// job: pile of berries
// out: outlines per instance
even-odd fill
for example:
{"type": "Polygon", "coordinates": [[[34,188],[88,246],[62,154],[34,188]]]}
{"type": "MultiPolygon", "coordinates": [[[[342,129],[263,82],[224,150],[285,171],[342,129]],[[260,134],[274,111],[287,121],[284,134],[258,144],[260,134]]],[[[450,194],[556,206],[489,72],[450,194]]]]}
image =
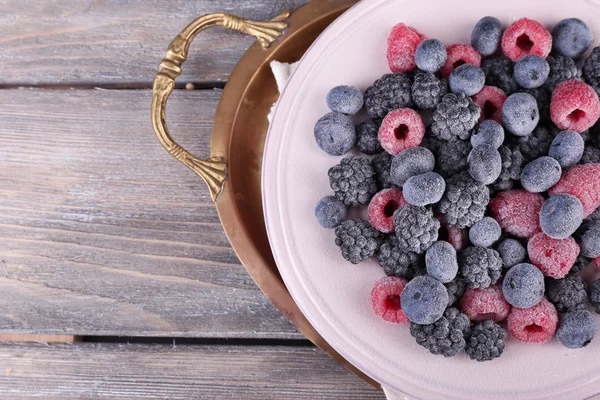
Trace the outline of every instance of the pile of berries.
{"type": "Polygon", "coordinates": [[[332,195],[322,198],[315,208],[317,219],[323,227],[333,229],[343,257],[355,265],[375,256],[387,276],[374,284],[371,300],[375,313],[390,323],[409,323],[412,337],[432,353],[451,357],[463,351],[472,359],[486,362],[502,355],[508,332],[519,341],[540,343],[554,338],[568,348],[585,347],[596,333],[595,317],[585,308],[588,301],[600,314],[600,280],[587,285],[578,273],[592,263],[600,266],[600,47],[594,48],[587,59],[579,60],[592,44],[592,33],[583,21],[574,18],[561,20],[550,31],[534,20],[522,18],[504,29],[498,19],[486,16],[475,25],[470,44],[455,44],[448,47],[402,23],[394,26],[388,39],[388,60],[391,71],[363,91],[351,86],[335,86],[326,97],[331,112],[317,121],[314,131],[315,143],[328,154],[345,157],[328,171],[332,195]],[[367,207],[368,220],[349,219],[348,207],[367,207]]]}

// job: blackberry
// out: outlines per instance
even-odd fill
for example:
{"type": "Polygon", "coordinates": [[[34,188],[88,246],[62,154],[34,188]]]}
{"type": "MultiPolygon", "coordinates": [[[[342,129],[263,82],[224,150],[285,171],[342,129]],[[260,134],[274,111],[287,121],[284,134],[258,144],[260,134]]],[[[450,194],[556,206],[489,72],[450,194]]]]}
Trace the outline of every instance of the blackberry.
{"type": "Polygon", "coordinates": [[[469,139],[471,131],[477,123],[481,114],[481,108],[462,92],[461,94],[447,93],[442,99],[432,116],[433,122],[431,129],[434,136],[444,140],[450,140],[458,138],[465,140],[469,139]]]}
{"type": "Polygon", "coordinates": [[[526,164],[542,156],[547,155],[555,136],[547,127],[541,125],[536,127],[530,135],[515,138],[515,142],[523,157],[526,164]]]}
{"type": "Polygon", "coordinates": [[[579,255],[571,269],[569,270],[569,274],[575,274],[589,266],[592,261],[592,259],[579,255]]]}
{"type": "Polygon", "coordinates": [[[455,308],[448,308],[444,313],[443,317],[431,324],[427,325],[422,325],[411,323],[410,330],[411,335],[415,338],[417,343],[430,351],[433,355],[442,355],[446,357],[451,357],[455,356],[465,348],[465,334],[468,333],[470,322],[468,317],[455,308]]]}
{"type": "Polygon", "coordinates": [[[331,187],[334,191],[335,196],[347,206],[351,206],[358,207],[362,205],[368,205],[372,197],[377,191],[377,185],[375,181],[375,173],[368,159],[361,157],[349,155],[343,158],[340,163],[329,169],[328,174],[331,187]]]}
{"type": "Polygon", "coordinates": [[[381,234],[370,225],[368,221],[356,219],[346,221],[334,229],[336,237],[335,241],[336,245],[340,247],[343,257],[353,264],[357,264],[373,256],[379,248],[381,244],[381,234]]]}
{"type": "Polygon", "coordinates": [[[550,115],[550,110],[551,92],[548,91],[546,87],[542,86],[537,88],[527,89],[520,89],[519,92],[525,93],[529,94],[535,98],[537,103],[540,117],[540,121],[546,122],[551,120],[550,115]]]}
{"type": "Polygon", "coordinates": [[[426,138],[421,146],[428,148],[434,154],[436,162],[435,165],[435,171],[445,178],[448,178],[459,173],[467,170],[468,165],[467,158],[472,148],[471,142],[458,139],[447,141],[441,140],[432,136],[426,135],[426,138]]]}
{"type": "Polygon", "coordinates": [[[583,68],[583,77],[586,83],[593,87],[600,96],[600,47],[595,47],[589,57],[585,61],[583,68]]]}
{"type": "Polygon", "coordinates": [[[381,120],[375,120],[369,119],[358,126],[356,130],[357,137],[356,148],[363,153],[369,155],[374,155],[384,151],[379,142],[378,135],[379,128],[381,124],[381,120]]]}
{"type": "Polygon", "coordinates": [[[447,81],[444,79],[438,79],[433,73],[420,71],[415,74],[412,86],[412,98],[414,103],[418,108],[431,110],[436,108],[440,102],[443,96],[447,94],[447,81]]]}
{"type": "Polygon", "coordinates": [[[600,149],[592,146],[591,145],[587,145],[584,150],[580,163],[583,164],[600,163],[600,149]]]}
{"type": "Polygon", "coordinates": [[[480,362],[493,360],[502,354],[505,347],[505,341],[507,334],[506,330],[492,320],[485,320],[485,321],[475,324],[467,335],[466,340],[465,353],[472,359],[480,362]]]}
{"type": "Polygon", "coordinates": [[[413,105],[411,94],[411,90],[412,82],[409,76],[399,72],[397,73],[387,74],[378,79],[365,91],[364,98],[364,105],[367,112],[372,118],[383,118],[391,111],[400,108],[409,107],[413,105]]]}
{"type": "Polygon", "coordinates": [[[508,58],[504,56],[499,56],[501,57],[489,58],[482,61],[481,67],[486,76],[486,85],[498,87],[505,92],[507,96],[517,91],[518,89],[518,85],[514,78],[514,63],[508,58]]]}
{"type": "Polygon", "coordinates": [[[467,287],[467,283],[462,277],[458,276],[455,279],[445,284],[444,285],[448,291],[449,301],[448,305],[449,307],[453,305],[461,299],[465,292],[467,287]]]}
{"type": "Polygon", "coordinates": [[[573,59],[556,54],[556,55],[547,57],[547,61],[550,67],[550,73],[544,87],[550,94],[558,84],[564,81],[574,79],[581,79],[581,73],[578,68],[573,59]]]}
{"type": "Polygon", "coordinates": [[[470,287],[474,289],[479,289],[486,288],[498,281],[501,275],[502,265],[502,259],[497,251],[489,248],[473,246],[465,248],[459,255],[458,260],[462,275],[470,287]]]}
{"type": "Polygon", "coordinates": [[[546,285],[546,296],[549,301],[555,305],[557,312],[568,312],[580,309],[584,309],[587,301],[587,292],[586,284],[579,275],[568,275],[564,278],[555,280],[556,279],[548,279],[546,285]]]}
{"type": "Polygon", "coordinates": [[[394,235],[390,235],[384,242],[379,249],[378,258],[379,265],[384,268],[385,275],[401,277],[409,280],[418,275],[422,275],[424,272],[424,266],[422,258],[415,252],[401,250],[398,244],[398,240],[394,235]]]}
{"type": "Polygon", "coordinates": [[[598,279],[593,281],[589,289],[589,293],[588,293],[590,301],[595,310],[599,315],[600,313],[600,279],[598,279]]]}
{"type": "Polygon", "coordinates": [[[371,160],[371,164],[375,174],[375,178],[377,186],[377,190],[380,191],[384,189],[394,187],[394,185],[391,179],[391,167],[393,156],[386,152],[377,155],[371,160]]]}
{"type": "Polygon", "coordinates": [[[600,207],[599,207],[587,217],[587,220],[596,221],[600,221],[600,207]]]}
{"type": "Polygon", "coordinates": [[[487,186],[474,180],[467,172],[463,172],[448,179],[446,183],[446,191],[439,204],[439,210],[444,216],[448,224],[463,228],[469,227],[483,218],[490,199],[489,190],[487,186]]]}
{"type": "Polygon", "coordinates": [[[424,253],[438,238],[438,231],[440,227],[440,222],[433,216],[433,212],[428,208],[408,204],[394,212],[394,221],[396,236],[398,240],[398,249],[405,251],[411,251],[420,254],[424,253]]]}

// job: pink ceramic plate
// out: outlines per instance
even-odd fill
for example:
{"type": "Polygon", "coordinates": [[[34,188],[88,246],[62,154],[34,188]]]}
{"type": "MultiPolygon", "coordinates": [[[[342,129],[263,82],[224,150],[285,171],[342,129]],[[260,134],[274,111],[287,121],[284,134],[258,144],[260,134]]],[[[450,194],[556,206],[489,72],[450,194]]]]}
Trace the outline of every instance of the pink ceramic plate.
{"type": "Polygon", "coordinates": [[[554,341],[541,345],[523,344],[509,338],[504,355],[500,359],[484,363],[473,362],[464,355],[449,359],[432,355],[414,342],[407,326],[386,323],[374,315],[370,305],[370,293],[373,283],[385,275],[375,260],[356,266],[343,261],[334,242],[334,231],[320,228],[314,216],[314,207],[320,197],[331,193],[326,171],[340,159],[321,152],[313,139],[313,127],[317,119],[328,111],[325,102],[326,92],[335,85],[349,84],[364,90],[377,78],[389,71],[385,55],[387,34],[396,23],[405,22],[429,37],[439,38],[447,45],[458,42],[469,43],[471,30],[478,19],[486,15],[497,16],[505,25],[522,16],[534,18],[549,26],[562,18],[579,17],[589,24],[596,37],[600,39],[600,2],[588,0],[503,0],[495,2],[467,0],[440,1],[364,0],[335,21],[319,38],[307,52],[280,99],[266,144],[263,169],[263,191],[265,215],[271,246],[284,281],[302,311],[319,332],[336,350],[360,369],[383,384],[415,397],[427,399],[455,398],[460,399],[530,399],[585,398],[600,393],[600,337],[583,350],[568,350],[554,341]]]}

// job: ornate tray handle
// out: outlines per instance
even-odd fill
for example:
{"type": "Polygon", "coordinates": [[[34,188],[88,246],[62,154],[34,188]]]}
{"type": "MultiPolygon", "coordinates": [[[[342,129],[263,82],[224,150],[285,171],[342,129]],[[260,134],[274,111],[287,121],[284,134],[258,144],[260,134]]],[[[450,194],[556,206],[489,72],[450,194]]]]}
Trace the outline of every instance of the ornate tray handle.
{"type": "Polygon", "coordinates": [[[189,46],[198,33],[210,27],[217,26],[244,33],[255,37],[263,48],[269,47],[282,33],[287,26],[285,20],[289,17],[290,11],[286,9],[271,21],[261,22],[243,19],[229,14],[211,14],[200,17],[187,26],[170,44],[165,57],[160,64],[158,72],[154,79],[151,112],[153,127],[159,141],[170,154],[197,174],[205,181],[209,188],[212,200],[216,201],[223,188],[227,175],[227,162],[221,157],[212,156],[207,159],[201,159],[193,155],[178,144],[172,137],[166,125],[166,103],[175,86],[175,80],[182,72],[181,65],[187,58],[189,46]]]}

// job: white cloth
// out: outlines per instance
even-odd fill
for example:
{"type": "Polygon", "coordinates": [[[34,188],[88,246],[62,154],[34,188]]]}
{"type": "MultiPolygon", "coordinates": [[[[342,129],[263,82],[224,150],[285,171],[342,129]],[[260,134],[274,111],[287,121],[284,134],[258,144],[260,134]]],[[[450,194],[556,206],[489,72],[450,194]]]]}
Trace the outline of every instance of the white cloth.
{"type": "MultiPolygon", "coordinates": [[[[279,93],[281,94],[291,75],[295,70],[297,68],[298,62],[290,64],[288,63],[283,63],[276,61],[272,61],[270,64],[272,72],[276,81],[279,93]]],[[[412,400],[405,395],[386,387],[382,387],[385,394],[388,400],[412,400]]],[[[274,110],[277,103],[274,103],[268,116],[267,116],[269,123],[271,123],[274,110]]]]}

